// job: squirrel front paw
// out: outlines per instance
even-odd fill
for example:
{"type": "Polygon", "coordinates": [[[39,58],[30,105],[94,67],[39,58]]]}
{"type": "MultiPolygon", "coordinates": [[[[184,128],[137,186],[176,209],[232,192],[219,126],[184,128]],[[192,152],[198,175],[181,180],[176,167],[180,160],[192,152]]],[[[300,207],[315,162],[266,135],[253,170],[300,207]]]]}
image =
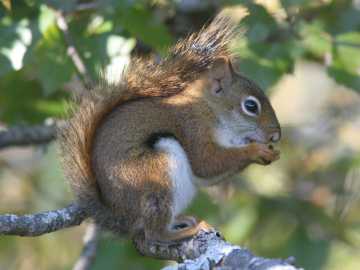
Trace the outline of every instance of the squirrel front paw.
{"type": "Polygon", "coordinates": [[[274,149],[272,145],[269,145],[257,143],[254,143],[250,145],[251,149],[250,148],[251,156],[251,160],[256,163],[259,164],[264,165],[268,165],[274,161],[278,160],[280,157],[280,153],[279,151],[274,149]]]}

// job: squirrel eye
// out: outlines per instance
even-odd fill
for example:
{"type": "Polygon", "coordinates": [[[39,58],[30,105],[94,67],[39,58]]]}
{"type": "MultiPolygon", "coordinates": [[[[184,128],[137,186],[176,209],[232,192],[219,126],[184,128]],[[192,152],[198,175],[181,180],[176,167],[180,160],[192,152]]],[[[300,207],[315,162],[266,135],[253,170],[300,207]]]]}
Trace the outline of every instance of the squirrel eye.
{"type": "Polygon", "coordinates": [[[223,90],[221,86],[219,86],[215,91],[216,94],[218,94],[223,90]]]}
{"type": "Polygon", "coordinates": [[[242,111],[250,116],[257,116],[259,115],[261,111],[261,107],[260,103],[258,99],[252,96],[248,96],[242,103],[242,111]]]}

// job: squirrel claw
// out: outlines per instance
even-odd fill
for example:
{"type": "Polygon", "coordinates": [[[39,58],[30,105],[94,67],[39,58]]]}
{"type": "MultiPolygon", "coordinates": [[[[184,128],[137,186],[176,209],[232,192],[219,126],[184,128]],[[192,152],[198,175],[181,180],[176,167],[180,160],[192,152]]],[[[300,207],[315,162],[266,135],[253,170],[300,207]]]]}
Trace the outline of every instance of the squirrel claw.
{"type": "Polygon", "coordinates": [[[268,165],[274,161],[278,160],[280,157],[280,153],[279,151],[274,149],[272,145],[258,144],[256,143],[252,145],[253,149],[252,148],[253,157],[253,161],[259,164],[264,165],[268,165]]]}
{"type": "Polygon", "coordinates": [[[216,231],[214,227],[210,225],[205,221],[200,221],[202,222],[199,222],[197,226],[199,230],[200,232],[200,230],[208,233],[216,231]]]}

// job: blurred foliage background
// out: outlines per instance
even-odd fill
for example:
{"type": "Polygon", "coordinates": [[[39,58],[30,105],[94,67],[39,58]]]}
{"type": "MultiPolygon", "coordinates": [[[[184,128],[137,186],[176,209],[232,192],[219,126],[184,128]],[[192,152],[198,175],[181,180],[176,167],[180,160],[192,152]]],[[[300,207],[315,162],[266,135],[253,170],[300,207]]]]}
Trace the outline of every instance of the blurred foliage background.
{"type": "MultiPolygon", "coordinates": [[[[235,17],[239,7],[246,7],[250,14],[241,21],[247,32],[236,48],[241,56],[240,70],[263,87],[270,96],[283,128],[283,138],[279,147],[282,152],[282,159],[269,167],[253,166],[222,187],[201,192],[189,211],[217,226],[229,241],[249,248],[258,255],[276,257],[295,256],[298,264],[306,269],[352,270],[360,269],[360,92],[360,0],[259,0],[255,1],[229,0],[220,1],[170,0],[43,1],[27,0],[0,0],[0,128],[13,125],[36,124],[63,116],[70,93],[82,88],[81,78],[70,56],[69,42],[57,22],[56,12],[61,11],[69,26],[68,33],[92,79],[96,81],[100,73],[116,80],[132,54],[143,55],[164,55],[166,48],[191,31],[198,29],[221,9],[228,8],[235,17]]],[[[13,147],[0,151],[0,212],[29,213],[62,207],[72,200],[71,193],[61,171],[56,150],[56,143],[37,147],[13,147]]],[[[82,237],[85,225],[34,238],[0,237],[0,269],[71,269],[82,248],[82,237]]],[[[104,233],[93,269],[159,269],[166,262],[140,257],[129,242],[104,233]]]]}

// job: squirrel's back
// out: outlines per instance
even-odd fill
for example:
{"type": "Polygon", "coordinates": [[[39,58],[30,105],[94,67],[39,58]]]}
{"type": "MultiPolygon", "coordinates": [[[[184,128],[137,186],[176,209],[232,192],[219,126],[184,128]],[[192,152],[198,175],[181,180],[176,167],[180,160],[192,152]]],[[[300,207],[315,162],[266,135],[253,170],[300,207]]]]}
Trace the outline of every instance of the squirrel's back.
{"type": "MultiPolygon", "coordinates": [[[[122,226],[121,221],[112,221],[111,212],[103,202],[97,180],[94,173],[92,163],[92,154],[95,135],[102,121],[115,109],[127,102],[152,97],[168,97],[179,93],[211,66],[215,59],[222,57],[233,58],[228,48],[237,33],[236,28],[232,22],[226,17],[218,16],[212,23],[198,32],[177,43],[169,52],[169,56],[157,63],[152,59],[133,59],[123,76],[121,82],[115,85],[101,84],[91,91],[85,93],[75,101],[71,112],[71,116],[66,125],[59,130],[58,136],[63,159],[65,174],[68,179],[80,205],[92,216],[102,222],[104,226],[116,231],[121,231],[122,226]]],[[[127,143],[118,138],[118,144],[127,143]]]]}

